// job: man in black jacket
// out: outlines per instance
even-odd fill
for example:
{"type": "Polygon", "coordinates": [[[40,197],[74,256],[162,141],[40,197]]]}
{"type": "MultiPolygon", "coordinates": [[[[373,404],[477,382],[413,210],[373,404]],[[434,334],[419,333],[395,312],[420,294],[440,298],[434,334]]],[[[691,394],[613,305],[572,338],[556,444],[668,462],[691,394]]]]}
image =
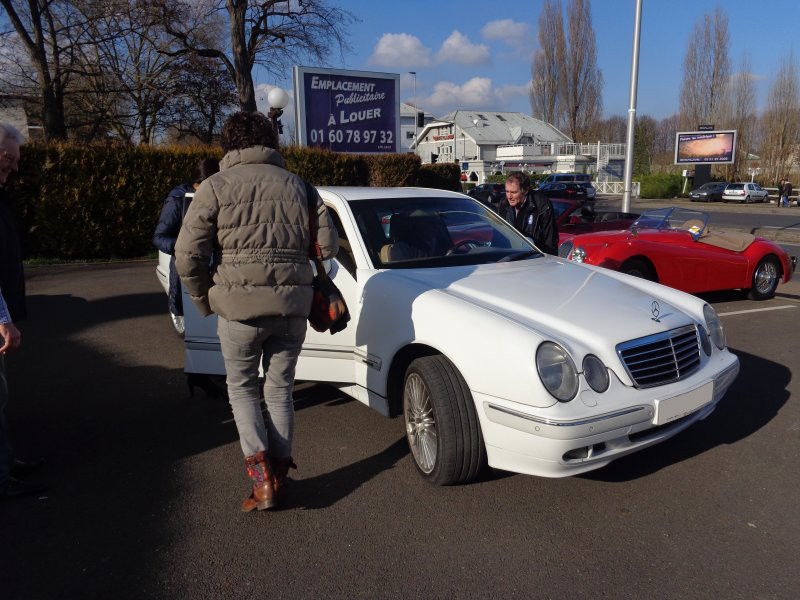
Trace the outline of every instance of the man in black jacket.
{"type": "Polygon", "coordinates": [[[558,255],[558,234],[554,211],[548,198],[542,194],[534,192],[530,189],[530,178],[525,174],[518,171],[509,174],[505,183],[507,204],[500,214],[523,235],[532,239],[537,247],[546,253],[553,255],[558,255]]]}
{"type": "MultiPolygon", "coordinates": [[[[18,348],[21,342],[21,335],[14,323],[26,317],[25,294],[25,284],[20,245],[16,222],[5,190],[0,187],[0,336],[2,340],[0,347],[0,498],[9,498],[33,495],[43,491],[43,486],[18,479],[38,467],[40,463],[25,463],[14,458],[3,412],[8,396],[5,367],[5,354],[18,348]]],[[[20,145],[23,139],[20,133],[10,125],[0,122],[0,186],[4,186],[10,173],[17,170],[20,154],[20,145]]]]}

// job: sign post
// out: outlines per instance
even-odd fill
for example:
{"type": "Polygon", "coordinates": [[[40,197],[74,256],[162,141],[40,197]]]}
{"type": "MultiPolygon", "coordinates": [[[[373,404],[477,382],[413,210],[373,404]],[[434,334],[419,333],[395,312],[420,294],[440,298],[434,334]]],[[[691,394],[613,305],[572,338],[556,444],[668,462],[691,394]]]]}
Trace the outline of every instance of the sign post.
{"type": "Polygon", "coordinates": [[[318,147],[338,152],[365,153],[392,153],[398,151],[400,123],[400,74],[394,74],[294,66],[293,78],[296,108],[296,124],[298,143],[302,146],[318,147]]]}

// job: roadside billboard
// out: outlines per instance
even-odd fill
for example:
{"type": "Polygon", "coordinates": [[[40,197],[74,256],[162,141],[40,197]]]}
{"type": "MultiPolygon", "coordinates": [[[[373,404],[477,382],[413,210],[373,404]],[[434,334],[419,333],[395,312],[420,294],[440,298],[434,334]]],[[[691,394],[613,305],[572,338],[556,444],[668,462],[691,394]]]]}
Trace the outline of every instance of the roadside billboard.
{"type": "Polygon", "coordinates": [[[400,121],[400,75],[395,74],[295,66],[293,70],[294,93],[296,105],[296,131],[299,145],[323,148],[338,152],[369,153],[398,152],[400,121]]]}
{"type": "Polygon", "coordinates": [[[736,130],[731,130],[705,131],[681,132],[676,133],[675,152],[675,164],[689,164],[693,165],[714,164],[730,164],[734,162],[736,145],[736,130]]]}

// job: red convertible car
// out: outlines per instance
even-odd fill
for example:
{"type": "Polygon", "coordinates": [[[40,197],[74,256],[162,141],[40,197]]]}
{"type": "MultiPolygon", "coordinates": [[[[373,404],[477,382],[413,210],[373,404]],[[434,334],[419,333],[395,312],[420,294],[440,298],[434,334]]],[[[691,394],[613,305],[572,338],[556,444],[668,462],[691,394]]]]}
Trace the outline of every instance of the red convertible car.
{"type": "Polygon", "coordinates": [[[577,262],[608,268],[661,283],[686,292],[695,293],[734,289],[746,290],[751,299],[764,300],[774,296],[778,283],[790,281],[796,260],[774,243],[747,233],[712,230],[708,225],[708,214],[698,211],[674,207],[646,211],[625,231],[600,232],[578,235],[562,242],[559,248],[559,255],[577,262]]]}
{"type": "Polygon", "coordinates": [[[633,213],[610,211],[596,211],[592,204],[587,204],[580,200],[562,199],[550,199],[553,208],[560,237],[560,243],[579,234],[600,231],[608,231],[626,229],[641,215],[633,213]]]}

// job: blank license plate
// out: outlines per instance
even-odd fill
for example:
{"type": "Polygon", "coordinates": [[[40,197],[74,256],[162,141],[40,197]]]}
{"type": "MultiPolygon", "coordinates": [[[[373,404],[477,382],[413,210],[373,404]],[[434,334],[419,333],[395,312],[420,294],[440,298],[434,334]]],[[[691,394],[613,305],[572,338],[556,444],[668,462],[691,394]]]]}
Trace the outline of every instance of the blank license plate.
{"type": "Polygon", "coordinates": [[[681,418],[695,411],[711,401],[713,397],[713,381],[701,387],[681,395],[661,400],[656,400],[656,411],[654,422],[655,425],[661,425],[681,418]]]}

